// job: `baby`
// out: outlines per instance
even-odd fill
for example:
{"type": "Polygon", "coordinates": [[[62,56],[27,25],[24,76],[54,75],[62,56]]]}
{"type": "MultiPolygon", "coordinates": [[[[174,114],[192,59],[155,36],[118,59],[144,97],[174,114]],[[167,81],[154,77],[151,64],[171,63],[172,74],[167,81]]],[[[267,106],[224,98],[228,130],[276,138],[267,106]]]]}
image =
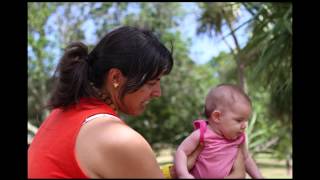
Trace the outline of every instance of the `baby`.
{"type": "Polygon", "coordinates": [[[180,178],[245,178],[245,171],[242,177],[235,177],[233,173],[233,166],[238,153],[243,153],[245,168],[246,172],[253,178],[263,178],[256,164],[248,152],[245,141],[245,130],[247,126],[247,122],[251,113],[251,101],[247,95],[237,86],[229,84],[222,84],[210,90],[206,98],[205,105],[205,114],[208,120],[197,120],[193,123],[196,130],[189,135],[181,144],[178,148],[175,155],[175,162],[177,176],[180,178]],[[204,147],[202,151],[199,155],[194,166],[189,172],[187,169],[186,157],[196,148],[199,143],[203,143],[204,147]]]}

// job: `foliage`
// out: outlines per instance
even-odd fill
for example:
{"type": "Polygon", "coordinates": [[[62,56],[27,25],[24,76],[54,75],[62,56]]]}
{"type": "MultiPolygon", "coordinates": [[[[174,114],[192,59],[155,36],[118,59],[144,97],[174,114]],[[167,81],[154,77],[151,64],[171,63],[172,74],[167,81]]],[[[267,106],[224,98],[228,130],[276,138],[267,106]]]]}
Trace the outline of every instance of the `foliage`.
{"type": "Polygon", "coordinates": [[[235,22],[238,20],[238,12],[240,7],[238,3],[230,2],[207,2],[205,3],[201,3],[199,4],[203,11],[199,19],[200,23],[201,22],[197,30],[199,34],[203,33],[207,33],[211,36],[213,35],[212,32],[215,32],[216,36],[222,33],[222,29],[223,25],[235,22]]]}
{"type": "Polygon", "coordinates": [[[95,30],[96,37],[101,37],[114,28],[120,25],[122,20],[124,17],[124,13],[128,7],[128,3],[126,2],[104,2],[102,3],[90,3],[88,16],[87,19],[89,19],[93,21],[96,27],[96,32],[95,30]]]}
{"type": "Polygon", "coordinates": [[[248,67],[249,71],[248,76],[250,80],[252,89],[260,86],[264,87],[265,91],[269,93],[270,100],[268,104],[266,104],[267,109],[266,124],[268,124],[269,128],[274,127],[274,130],[267,133],[272,133],[269,138],[269,144],[275,137],[279,138],[268,148],[279,158],[287,158],[288,154],[292,154],[292,148],[287,148],[292,146],[292,77],[292,3],[274,3],[254,4],[246,3],[247,10],[251,8],[251,13],[255,12],[254,17],[259,18],[252,25],[252,36],[244,49],[243,54],[247,54],[248,67]],[[268,123],[272,119],[272,124],[268,123]]]}
{"type": "Polygon", "coordinates": [[[48,92],[50,88],[49,74],[52,70],[53,66],[53,58],[50,53],[44,50],[51,45],[46,36],[45,30],[45,26],[49,17],[54,11],[56,8],[56,4],[38,3],[28,3],[28,121],[38,126],[41,124],[42,120],[46,115],[48,113],[44,109],[48,96],[48,92]]]}
{"type": "Polygon", "coordinates": [[[157,2],[149,3],[143,2],[135,4],[139,9],[139,13],[131,13],[126,16],[123,21],[123,24],[133,26],[144,28],[151,30],[154,34],[160,38],[165,33],[178,27],[179,22],[185,13],[180,7],[180,3],[165,3],[157,2]]]}

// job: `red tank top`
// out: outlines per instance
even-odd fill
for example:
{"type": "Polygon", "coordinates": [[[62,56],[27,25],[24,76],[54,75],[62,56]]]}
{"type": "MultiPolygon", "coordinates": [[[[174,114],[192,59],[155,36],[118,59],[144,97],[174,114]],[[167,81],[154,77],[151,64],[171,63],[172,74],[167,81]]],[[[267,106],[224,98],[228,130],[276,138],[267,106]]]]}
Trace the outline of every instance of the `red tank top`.
{"type": "Polygon", "coordinates": [[[104,103],[94,98],[81,98],[78,104],[72,106],[65,110],[58,108],[53,110],[40,127],[31,144],[28,150],[28,178],[88,178],[80,168],[76,160],[75,153],[75,146],[76,138],[83,122],[87,118],[93,115],[103,113],[117,116],[115,112],[108,106],[104,103]]]}

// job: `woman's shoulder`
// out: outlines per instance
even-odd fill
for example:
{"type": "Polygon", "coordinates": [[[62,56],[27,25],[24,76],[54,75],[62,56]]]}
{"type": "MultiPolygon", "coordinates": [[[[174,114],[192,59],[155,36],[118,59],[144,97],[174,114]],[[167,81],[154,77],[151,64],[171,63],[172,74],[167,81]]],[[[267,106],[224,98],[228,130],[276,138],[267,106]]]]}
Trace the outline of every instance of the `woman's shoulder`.
{"type": "Polygon", "coordinates": [[[108,119],[102,119],[96,120],[95,124],[91,124],[91,127],[86,127],[91,130],[88,133],[90,137],[86,139],[86,147],[83,148],[88,148],[88,151],[96,153],[95,154],[93,159],[92,155],[89,160],[89,164],[93,164],[94,168],[92,169],[103,177],[120,177],[126,174],[131,174],[134,178],[136,172],[136,175],[144,175],[149,173],[139,170],[140,168],[157,174],[157,166],[153,152],[150,145],[148,143],[140,134],[130,127],[124,124],[119,121],[108,119]],[[126,172],[129,168],[130,169],[135,172],[126,172]]]}
{"type": "Polygon", "coordinates": [[[137,132],[129,126],[125,124],[122,120],[106,116],[101,116],[85,124],[81,128],[79,135],[88,136],[88,139],[90,139],[90,143],[96,143],[107,146],[111,144],[112,145],[114,146],[118,144],[121,145],[137,143],[137,141],[144,141],[146,142],[144,138],[137,132]]]}
{"type": "Polygon", "coordinates": [[[100,130],[101,135],[100,137],[105,144],[111,144],[116,145],[114,144],[125,145],[129,145],[143,142],[147,144],[145,145],[148,145],[147,141],[144,139],[142,135],[133,129],[129,126],[119,121],[109,121],[111,122],[106,122],[104,127],[100,130]],[[107,143],[106,141],[107,138],[107,143]]]}

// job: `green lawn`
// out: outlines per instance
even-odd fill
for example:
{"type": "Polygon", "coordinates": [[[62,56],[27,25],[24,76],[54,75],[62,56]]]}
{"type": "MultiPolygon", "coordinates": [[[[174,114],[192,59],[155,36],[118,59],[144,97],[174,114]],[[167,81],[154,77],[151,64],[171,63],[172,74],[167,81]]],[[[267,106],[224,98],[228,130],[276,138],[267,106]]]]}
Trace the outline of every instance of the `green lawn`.
{"type": "MultiPolygon", "coordinates": [[[[286,166],[285,165],[285,161],[281,161],[271,158],[270,155],[266,154],[259,154],[255,159],[260,170],[264,178],[272,179],[273,178],[292,178],[292,174],[287,174],[286,166]]],[[[162,149],[157,155],[157,160],[160,165],[168,163],[172,163],[173,159],[172,153],[175,152],[171,149],[162,149]]],[[[249,179],[251,177],[247,176],[248,180],[249,179]]]]}
{"type": "Polygon", "coordinates": [[[289,174],[288,174],[284,160],[280,161],[271,157],[270,155],[266,154],[259,154],[255,159],[259,168],[260,168],[262,175],[266,178],[292,178],[292,172],[289,174]]]}

